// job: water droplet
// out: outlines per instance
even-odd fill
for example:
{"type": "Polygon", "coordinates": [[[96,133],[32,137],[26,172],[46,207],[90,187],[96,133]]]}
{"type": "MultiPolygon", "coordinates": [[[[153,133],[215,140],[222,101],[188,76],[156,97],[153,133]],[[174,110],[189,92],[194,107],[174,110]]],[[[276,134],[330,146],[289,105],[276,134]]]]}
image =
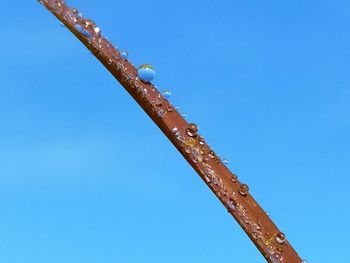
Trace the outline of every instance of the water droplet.
{"type": "Polygon", "coordinates": [[[120,54],[121,58],[126,60],[128,57],[128,52],[126,51],[122,51],[120,54]]]}
{"type": "Polygon", "coordinates": [[[305,259],[303,259],[301,263],[309,263],[309,261],[305,259]]]}
{"type": "Polygon", "coordinates": [[[169,99],[171,97],[172,93],[170,90],[164,90],[162,93],[163,97],[167,99],[169,99]]]}
{"type": "Polygon", "coordinates": [[[199,142],[198,141],[199,145],[204,146],[205,145],[205,141],[204,138],[200,137],[199,142]]]}
{"type": "Polygon", "coordinates": [[[161,107],[162,105],[162,101],[161,100],[157,100],[156,99],[155,104],[157,107],[161,107]]]}
{"type": "Polygon", "coordinates": [[[62,7],[62,4],[65,4],[65,1],[57,1],[53,3],[49,3],[53,1],[48,2],[50,1],[48,0],[43,1],[50,5],[57,10],[58,9],[62,7]]]}
{"type": "Polygon", "coordinates": [[[270,257],[272,263],[282,263],[283,261],[283,256],[281,255],[277,252],[273,252],[273,253],[270,257]]]}
{"type": "Polygon", "coordinates": [[[71,8],[71,12],[74,14],[78,14],[79,13],[78,9],[74,8],[71,8]]]}
{"type": "Polygon", "coordinates": [[[275,239],[276,239],[276,240],[279,244],[283,244],[286,238],[284,233],[280,232],[278,232],[275,239]]]}
{"type": "Polygon", "coordinates": [[[186,140],[185,143],[187,146],[194,147],[195,145],[195,140],[191,138],[190,138],[186,140]]]}
{"type": "Polygon", "coordinates": [[[176,135],[180,134],[179,133],[178,129],[179,128],[176,127],[172,128],[172,132],[176,135]]]}
{"type": "Polygon", "coordinates": [[[238,189],[240,194],[243,196],[246,196],[248,194],[249,190],[249,188],[247,184],[240,184],[239,189],[238,189]]]}
{"type": "Polygon", "coordinates": [[[89,19],[84,19],[83,22],[84,22],[86,27],[92,28],[96,27],[96,26],[95,22],[89,19]]]}
{"type": "Polygon", "coordinates": [[[237,175],[233,174],[232,173],[231,180],[231,181],[235,183],[235,181],[236,183],[238,179],[237,175]]]}
{"type": "Polygon", "coordinates": [[[145,82],[151,82],[154,78],[156,74],[156,73],[152,65],[148,64],[143,64],[145,65],[141,65],[138,69],[138,75],[141,80],[145,82]]]}
{"type": "Polygon", "coordinates": [[[94,27],[94,32],[99,36],[101,36],[101,29],[98,27],[94,27]]]}
{"type": "Polygon", "coordinates": [[[216,158],[215,157],[215,153],[212,151],[211,150],[208,154],[208,157],[212,159],[216,158]]]}
{"type": "Polygon", "coordinates": [[[191,137],[195,137],[196,136],[198,132],[198,128],[196,124],[192,123],[190,124],[189,124],[186,130],[187,135],[191,137]]]}
{"type": "Polygon", "coordinates": [[[86,37],[89,38],[93,37],[92,36],[90,32],[84,28],[79,24],[75,24],[74,28],[80,33],[86,37]]]}
{"type": "Polygon", "coordinates": [[[163,110],[159,110],[157,113],[160,118],[163,118],[164,116],[164,111],[163,110]]]}
{"type": "Polygon", "coordinates": [[[192,152],[195,157],[195,160],[198,162],[202,163],[203,161],[203,159],[201,153],[199,152],[199,148],[193,148],[192,152]]]}
{"type": "Polygon", "coordinates": [[[235,210],[237,206],[237,203],[234,199],[230,198],[228,199],[227,199],[226,203],[231,210],[235,210]]]}
{"type": "Polygon", "coordinates": [[[230,162],[226,159],[222,159],[222,163],[225,165],[228,165],[229,163],[230,162]]]}
{"type": "Polygon", "coordinates": [[[254,239],[258,239],[259,235],[259,233],[255,231],[253,231],[253,235],[252,233],[254,239]]]}
{"type": "Polygon", "coordinates": [[[212,178],[212,180],[213,184],[217,186],[220,185],[221,181],[222,180],[213,175],[212,178]]]}
{"type": "Polygon", "coordinates": [[[185,119],[188,117],[186,113],[182,113],[181,116],[185,119]]]}

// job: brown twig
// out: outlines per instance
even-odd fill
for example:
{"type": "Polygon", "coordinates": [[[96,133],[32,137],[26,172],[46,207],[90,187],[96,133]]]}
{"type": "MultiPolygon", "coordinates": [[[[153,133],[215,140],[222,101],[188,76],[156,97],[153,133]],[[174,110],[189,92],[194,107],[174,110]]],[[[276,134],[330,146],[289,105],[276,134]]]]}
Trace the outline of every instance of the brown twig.
{"type": "Polygon", "coordinates": [[[248,185],[241,183],[235,174],[231,173],[205,141],[198,133],[197,125],[188,123],[151,83],[143,82],[138,76],[137,69],[108,41],[102,36],[100,30],[93,21],[83,18],[76,9],[69,8],[63,0],[39,0],[51,12],[89,49],[113,75],[144,110],[174,145],[227,209],[240,225],[268,262],[279,263],[285,262],[292,263],[302,263],[301,259],[282,233],[250,194],[248,185]]]}

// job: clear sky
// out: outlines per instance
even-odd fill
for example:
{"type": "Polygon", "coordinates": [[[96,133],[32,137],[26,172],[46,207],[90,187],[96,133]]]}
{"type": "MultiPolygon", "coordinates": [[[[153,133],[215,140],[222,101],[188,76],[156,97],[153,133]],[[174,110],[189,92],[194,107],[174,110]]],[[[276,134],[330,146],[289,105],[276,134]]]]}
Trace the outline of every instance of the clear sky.
{"type": "MultiPolygon", "coordinates": [[[[38,3],[33,1],[3,1],[0,11],[1,24],[0,59],[0,262],[9,263],[163,263],[264,262],[263,258],[219,202],[143,111],[89,52],[38,3]]],[[[161,90],[170,89],[173,93],[171,101],[200,126],[200,132],[221,156],[230,160],[230,166],[251,189],[252,193],[285,233],[300,255],[311,263],[349,262],[350,176],[350,2],[346,0],[268,0],[264,1],[230,0],[150,0],[146,1],[136,0],[76,0],[69,2],[98,24],[111,41],[130,54],[130,60],[136,65],[150,63],[157,69],[157,76],[154,82],[161,90]]]]}

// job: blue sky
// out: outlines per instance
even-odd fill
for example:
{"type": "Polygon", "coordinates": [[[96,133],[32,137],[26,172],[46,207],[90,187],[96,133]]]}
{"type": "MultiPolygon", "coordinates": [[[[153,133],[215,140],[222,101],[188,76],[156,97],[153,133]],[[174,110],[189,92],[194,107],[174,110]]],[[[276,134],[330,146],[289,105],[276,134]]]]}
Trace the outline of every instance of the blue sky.
{"type": "MultiPolygon", "coordinates": [[[[112,77],[66,29],[36,1],[6,1],[0,10],[2,36],[0,50],[0,263],[91,263],[96,262],[151,263],[224,262],[228,261],[252,263],[265,261],[239,227],[200,179],[145,114],[112,77]]],[[[349,189],[350,147],[350,2],[346,0],[319,1],[291,0],[280,1],[206,0],[148,1],[77,0],[69,2],[98,24],[111,41],[130,54],[130,58],[136,65],[150,63],[158,70],[154,83],[160,88],[173,90],[172,102],[189,115],[189,120],[198,123],[201,132],[220,155],[230,160],[230,166],[251,189],[252,193],[285,233],[300,255],[310,262],[346,262],[349,243],[350,193],[349,189]]]]}

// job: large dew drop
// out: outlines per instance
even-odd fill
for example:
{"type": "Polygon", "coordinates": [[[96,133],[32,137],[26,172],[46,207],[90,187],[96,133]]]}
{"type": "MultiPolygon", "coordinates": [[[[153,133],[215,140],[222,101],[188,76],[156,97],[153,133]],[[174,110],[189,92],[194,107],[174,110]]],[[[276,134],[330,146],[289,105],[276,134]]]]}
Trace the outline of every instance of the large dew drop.
{"type": "Polygon", "coordinates": [[[142,65],[138,68],[138,76],[142,81],[147,82],[151,82],[154,78],[156,74],[156,73],[152,65],[146,64],[142,65]]]}

